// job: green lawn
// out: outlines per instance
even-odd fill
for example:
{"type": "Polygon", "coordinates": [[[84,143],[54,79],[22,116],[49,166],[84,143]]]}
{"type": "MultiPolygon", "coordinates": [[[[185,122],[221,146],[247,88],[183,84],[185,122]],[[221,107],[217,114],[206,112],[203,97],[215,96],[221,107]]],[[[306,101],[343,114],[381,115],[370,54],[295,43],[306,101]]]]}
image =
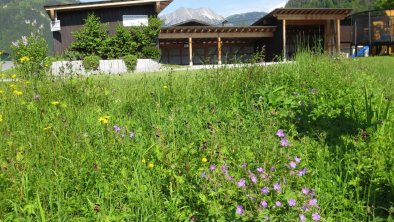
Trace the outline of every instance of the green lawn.
{"type": "MultiPolygon", "coordinates": [[[[305,217],[309,221],[394,221],[394,118],[392,101],[394,97],[394,57],[373,57],[354,60],[337,60],[321,56],[300,54],[295,63],[262,67],[169,72],[115,76],[82,77],[59,80],[0,82],[0,221],[261,221],[267,218],[271,221],[298,221],[305,217]]],[[[4,78],[10,78],[14,73],[9,71],[4,78]]]]}

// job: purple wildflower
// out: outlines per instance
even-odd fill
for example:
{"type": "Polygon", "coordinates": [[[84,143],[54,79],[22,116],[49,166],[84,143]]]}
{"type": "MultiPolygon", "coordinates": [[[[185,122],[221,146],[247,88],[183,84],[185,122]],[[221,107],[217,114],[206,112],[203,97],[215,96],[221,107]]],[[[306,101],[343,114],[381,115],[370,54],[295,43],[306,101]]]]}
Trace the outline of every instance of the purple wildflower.
{"type": "Polygon", "coordinates": [[[275,205],[278,207],[281,207],[282,205],[283,204],[279,201],[276,201],[275,205]]]}
{"type": "Polygon", "coordinates": [[[309,193],[309,189],[307,188],[303,188],[302,191],[303,194],[308,195],[309,193]]]}
{"type": "Polygon", "coordinates": [[[302,159],[297,156],[295,156],[294,159],[296,163],[300,163],[301,160],[302,159]]]}
{"type": "Polygon", "coordinates": [[[268,205],[268,203],[267,202],[263,200],[262,202],[261,200],[261,206],[265,209],[268,205]]]}
{"type": "Polygon", "coordinates": [[[263,187],[261,190],[262,193],[264,194],[268,194],[269,192],[269,188],[267,187],[263,187]]]}
{"type": "Polygon", "coordinates": [[[305,222],[306,221],[306,217],[302,214],[300,214],[299,217],[301,222],[305,222]]]}
{"type": "Polygon", "coordinates": [[[226,178],[230,181],[234,180],[233,179],[233,177],[231,176],[229,176],[226,178]]]}
{"type": "Polygon", "coordinates": [[[216,167],[215,165],[211,165],[210,168],[211,171],[213,171],[217,168],[216,167]]]}
{"type": "Polygon", "coordinates": [[[275,183],[274,183],[273,187],[275,188],[273,189],[280,192],[281,190],[281,185],[277,182],[275,183]]]}
{"type": "Polygon", "coordinates": [[[236,214],[241,215],[243,214],[244,210],[242,205],[238,205],[236,208],[236,214]]]}
{"type": "Polygon", "coordinates": [[[257,177],[255,175],[251,175],[250,177],[251,181],[255,184],[257,183],[257,177]]]}
{"type": "Polygon", "coordinates": [[[271,168],[271,171],[275,172],[276,170],[277,169],[273,166],[271,166],[270,170],[271,168]]]}
{"type": "Polygon", "coordinates": [[[306,168],[303,169],[298,172],[299,177],[300,176],[304,176],[306,174],[307,170],[306,168]]]}
{"type": "Polygon", "coordinates": [[[302,206],[302,211],[304,212],[308,212],[309,210],[308,206],[305,204],[302,206]]]}
{"type": "Polygon", "coordinates": [[[319,221],[321,218],[319,214],[320,213],[313,213],[312,215],[312,219],[315,221],[319,221]]]}
{"type": "Polygon", "coordinates": [[[118,133],[121,129],[122,128],[117,125],[114,125],[113,127],[115,132],[118,133]]]}
{"type": "Polygon", "coordinates": [[[237,184],[239,188],[241,188],[246,186],[246,181],[243,179],[241,179],[237,184]]]}
{"type": "Polygon", "coordinates": [[[256,170],[257,172],[262,173],[264,172],[264,169],[262,167],[258,167],[256,170]]]}
{"type": "Polygon", "coordinates": [[[246,168],[247,164],[245,163],[241,165],[242,168],[246,168]]]}
{"type": "Polygon", "coordinates": [[[201,174],[201,178],[205,179],[206,177],[206,172],[204,170],[201,174]]]}
{"type": "Polygon", "coordinates": [[[283,138],[280,142],[282,147],[288,147],[289,145],[289,143],[287,139],[285,138],[283,138]]]}
{"type": "Polygon", "coordinates": [[[297,163],[293,161],[291,161],[290,164],[289,164],[292,169],[295,169],[297,165],[297,163]]]}
{"type": "Polygon", "coordinates": [[[313,198],[308,201],[310,207],[311,206],[318,207],[317,200],[316,198],[313,198]]]}
{"type": "Polygon", "coordinates": [[[221,169],[221,171],[227,175],[228,175],[228,167],[226,166],[222,166],[221,169]]]}
{"type": "Polygon", "coordinates": [[[135,136],[135,133],[134,132],[130,132],[129,136],[132,140],[135,136]]]}
{"type": "Polygon", "coordinates": [[[288,202],[289,206],[294,207],[296,205],[296,201],[293,199],[289,199],[288,202]]]}
{"type": "Polygon", "coordinates": [[[281,129],[279,129],[276,134],[279,138],[284,138],[285,136],[285,134],[283,130],[281,129]]]}

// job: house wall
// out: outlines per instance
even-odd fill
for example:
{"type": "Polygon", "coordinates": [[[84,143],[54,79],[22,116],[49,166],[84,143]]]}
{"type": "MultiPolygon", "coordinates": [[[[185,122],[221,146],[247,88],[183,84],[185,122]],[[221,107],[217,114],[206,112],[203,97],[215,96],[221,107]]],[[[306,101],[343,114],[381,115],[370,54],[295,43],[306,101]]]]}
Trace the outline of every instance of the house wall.
{"type": "Polygon", "coordinates": [[[84,10],[66,11],[57,13],[57,19],[60,20],[61,26],[61,31],[57,32],[53,32],[54,46],[54,50],[57,55],[63,53],[70,45],[74,40],[75,40],[71,33],[80,29],[83,25],[84,21],[87,17],[89,13],[93,13],[99,17],[103,23],[108,23],[109,27],[109,33],[111,34],[115,33],[116,27],[118,24],[122,24],[123,20],[123,15],[140,15],[157,16],[157,12],[156,14],[153,3],[152,5],[131,6],[127,7],[118,7],[112,8],[84,10]]]}

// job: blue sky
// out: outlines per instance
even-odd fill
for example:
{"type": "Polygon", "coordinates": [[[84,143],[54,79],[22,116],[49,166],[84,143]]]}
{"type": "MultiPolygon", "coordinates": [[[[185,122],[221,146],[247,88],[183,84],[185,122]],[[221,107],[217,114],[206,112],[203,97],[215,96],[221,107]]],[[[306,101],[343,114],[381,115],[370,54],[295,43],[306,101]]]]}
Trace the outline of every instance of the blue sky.
{"type": "MultiPolygon", "coordinates": [[[[268,12],[276,8],[283,7],[288,0],[175,0],[161,13],[164,14],[169,13],[174,11],[180,7],[193,8],[208,7],[216,12],[221,15],[226,16],[234,14],[255,11],[261,11],[268,12]]],[[[95,0],[81,0],[81,2],[86,2],[93,1],[95,0]]]]}

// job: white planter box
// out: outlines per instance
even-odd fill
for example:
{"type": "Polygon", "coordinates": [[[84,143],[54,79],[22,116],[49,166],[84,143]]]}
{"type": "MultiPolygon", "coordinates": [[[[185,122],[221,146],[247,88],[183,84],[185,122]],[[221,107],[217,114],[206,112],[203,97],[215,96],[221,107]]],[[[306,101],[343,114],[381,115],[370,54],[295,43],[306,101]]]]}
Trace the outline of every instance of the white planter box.
{"type": "MultiPolygon", "coordinates": [[[[128,71],[126,66],[123,60],[100,60],[100,62],[98,70],[93,72],[85,70],[82,64],[82,61],[78,60],[79,61],[63,61],[53,62],[50,70],[50,74],[55,75],[63,75],[67,76],[78,75],[88,75],[101,73],[106,74],[112,74],[133,73],[128,71]]],[[[148,59],[138,59],[137,65],[134,73],[149,72],[155,72],[160,71],[161,64],[154,60],[148,59]]]]}

